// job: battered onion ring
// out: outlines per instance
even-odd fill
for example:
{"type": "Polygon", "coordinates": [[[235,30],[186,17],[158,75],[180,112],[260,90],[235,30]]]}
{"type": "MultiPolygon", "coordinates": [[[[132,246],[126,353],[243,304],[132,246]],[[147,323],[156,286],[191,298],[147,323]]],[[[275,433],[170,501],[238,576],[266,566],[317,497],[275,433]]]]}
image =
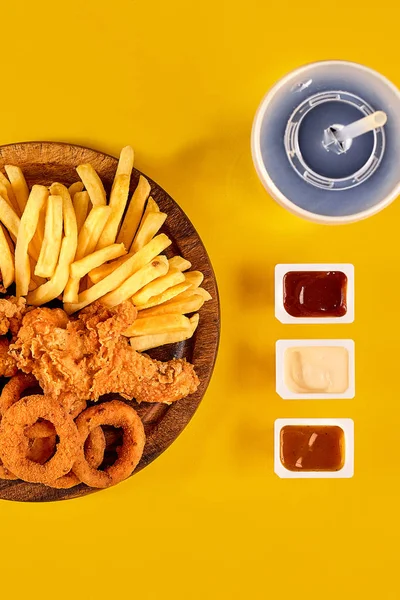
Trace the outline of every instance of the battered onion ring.
{"type": "Polygon", "coordinates": [[[74,472],[81,481],[92,487],[103,488],[113,485],[125,479],[131,475],[138,463],[142,455],[145,442],[145,435],[143,425],[140,418],[134,409],[121,401],[114,400],[103,404],[94,406],[86,410],[77,418],[76,422],[81,439],[81,450],[73,468],[74,472]],[[108,425],[123,429],[123,443],[118,453],[118,457],[114,464],[108,467],[103,472],[91,467],[86,459],[82,448],[90,432],[100,425],[108,425]]]}
{"type": "MultiPolygon", "coordinates": [[[[89,466],[96,469],[100,466],[103,461],[106,447],[106,441],[104,433],[100,425],[91,431],[86,441],[84,449],[85,453],[85,457],[89,466]]],[[[50,487],[61,489],[68,489],[80,484],[81,482],[79,478],[72,471],[48,485],[50,487]]]]}
{"type": "MultiPolygon", "coordinates": [[[[5,385],[0,396],[0,417],[2,417],[7,410],[16,402],[20,399],[23,392],[30,388],[37,387],[38,383],[35,377],[32,374],[18,373],[11,378],[5,385]]],[[[2,465],[0,463],[0,478],[3,479],[14,480],[18,479],[17,477],[2,465]]]]}
{"type": "Polygon", "coordinates": [[[55,429],[53,425],[49,421],[39,420],[30,427],[26,429],[25,434],[28,437],[32,439],[41,438],[46,438],[55,435],[55,429]]]}
{"type": "Polygon", "coordinates": [[[27,374],[20,372],[11,378],[4,386],[0,398],[0,416],[3,416],[8,409],[16,402],[20,399],[25,390],[36,387],[39,385],[35,377],[31,374],[27,374]]]}
{"type": "MultiPolygon", "coordinates": [[[[39,383],[33,375],[20,372],[9,380],[3,389],[0,398],[0,416],[4,415],[7,410],[20,399],[24,391],[30,388],[39,387],[39,383]]],[[[45,438],[55,435],[55,430],[53,425],[47,421],[42,420],[34,424],[26,431],[26,435],[30,438],[45,438]]],[[[63,403],[66,409],[74,420],[88,405],[85,400],[78,399],[70,394],[63,403]]]]}
{"type": "Polygon", "coordinates": [[[56,435],[43,438],[31,439],[30,442],[30,448],[27,455],[28,459],[36,463],[43,464],[52,456],[55,450],[56,446],[56,435]]]}
{"type": "MultiPolygon", "coordinates": [[[[51,423],[47,421],[41,420],[32,425],[26,432],[26,435],[31,438],[43,438],[54,435],[55,431],[54,427],[51,423]]],[[[76,400],[72,403],[62,403],[64,407],[70,415],[73,420],[87,407],[87,402],[84,400],[76,400]]]]}
{"type": "MultiPolygon", "coordinates": [[[[56,444],[56,436],[54,435],[49,437],[44,438],[30,439],[29,442],[29,448],[27,456],[31,461],[43,464],[53,455],[56,444]]],[[[14,480],[18,479],[17,477],[2,465],[0,465],[0,479],[14,480]]]]}
{"type": "Polygon", "coordinates": [[[69,413],[74,420],[75,420],[77,416],[83,412],[87,407],[87,402],[84,400],[80,399],[76,399],[74,403],[72,403],[69,407],[69,413]]]}
{"type": "MultiPolygon", "coordinates": [[[[35,377],[31,374],[27,374],[20,372],[9,380],[3,389],[0,398],[0,416],[3,416],[8,409],[20,399],[24,391],[28,389],[38,387],[39,385],[35,377]]],[[[39,421],[26,431],[26,435],[30,438],[44,438],[55,435],[55,430],[53,425],[48,422],[41,422],[39,421]]]]}
{"type": "Polygon", "coordinates": [[[57,400],[49,396],[33,395],[24,398],[9,408],[2,420],[0,426],[0,457],[5,467],[19,478],[31,483],[47,483],[53,481],[69,472],[82,450],[79,433],[75,424],[71,417],[57,400]],[[54,426],[59,439],[54,456],[43,465],[36,463],[28,458],[29,444],[29,439],[25,434],[26,430],[39,419],[44,419],[51,422],[54,426]]]}
{"type": "Polygon", "coordinates": [[[5,465],[0,464],[0,479],[11,480],[17,480],[18,478],[4,466],[5,465]]]}

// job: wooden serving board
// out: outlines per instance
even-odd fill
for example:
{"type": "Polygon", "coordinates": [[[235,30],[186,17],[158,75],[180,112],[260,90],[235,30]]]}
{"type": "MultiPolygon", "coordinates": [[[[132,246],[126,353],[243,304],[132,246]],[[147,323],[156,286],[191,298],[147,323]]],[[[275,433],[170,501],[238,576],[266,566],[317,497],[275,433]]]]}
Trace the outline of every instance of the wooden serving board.
{"type": "MultiPolygon", "coordinates": [[[[191,340],[149,351],[152,357],[162,360],[184,357],[193,364],[200,380],[200,386],[196,393],[169,406],[160,404],[131,403],[141,416],[146,432],[146,443],[143,456],[135,472],[145,467],[161,454],[176,438],[189,422],[204,396],[213,371],[219,343],[220,313],[217,285],[209,258],[198,234],[185,214],[171,197],[157,184],[148,178],[151,185],[151,194],[168,217],[162,230],[169,236],[173,243],[166,253],[169,256],[180,254],[192,263],[192,269],[202,271],[205,277],[203,286],[212,296],[212,300],[204,304],[200,311],[200,323],[194,336],[191,340]]],[[[108,193],[111,187],[118,161],[113,157],[94,150],[70,144],[47,142],[27,142],[0,147],[0,170],[8,163],[21,166],[29,186],[36,184],[49,185],[55,181],[68,185],[79,179],[75,170],[76,166],[83,163],[91,163],[99,174],[108,193]]],[[[31,484],[19,481],[0,480],[0,498],[18,501],[53,501],[78,497],[97,491],[82,484],[69,490],[56,490],[40,484],[31,484]]],[[[141,173],[135,169],[132,175],[131,193],[135,188],[141,173]]],[[[0,379],[0,388],[4,385],[6,379],[0,379]]]]}

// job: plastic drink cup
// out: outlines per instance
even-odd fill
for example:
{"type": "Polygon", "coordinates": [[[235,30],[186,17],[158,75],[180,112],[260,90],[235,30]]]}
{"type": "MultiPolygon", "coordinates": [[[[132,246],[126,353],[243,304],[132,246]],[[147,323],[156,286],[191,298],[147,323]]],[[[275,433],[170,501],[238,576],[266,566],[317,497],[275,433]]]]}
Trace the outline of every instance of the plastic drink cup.
{"type": "Polygon", "coordinates": [[[359,64],[343,61],[323,61],[304,66],[288,74],[275,84],[263,99],[254,119],[251,142],[254,165],[265,188],[276,201],[291,212],[306,219],[325,224],[340,224],[353,222],[369,217],[389,205],[400,193],[400,91],[380,73],[359,64]]]}

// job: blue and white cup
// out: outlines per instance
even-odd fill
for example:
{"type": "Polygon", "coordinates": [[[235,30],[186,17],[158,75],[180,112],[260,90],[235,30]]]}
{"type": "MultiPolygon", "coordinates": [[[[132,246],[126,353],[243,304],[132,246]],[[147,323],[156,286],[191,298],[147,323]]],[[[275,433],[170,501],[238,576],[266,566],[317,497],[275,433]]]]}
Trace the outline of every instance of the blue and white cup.
{"type": "Polygon", "coordinates": [[[254,119],[251,142],[254,165],[267,192],[282,206],[300,217],[324,224],[341,224],[355,222],[375,214],[390,204],[400,193],[400,93],[394,84],[377,72],[360,64],[343,61],[321,61],[298,68],[279,80],[262,100],[254,119]],[[383,111],[387,116],[386,124],[347,142],[339,153],[326,143],[326,132],[335,131],[377,111],[383,111]]]}

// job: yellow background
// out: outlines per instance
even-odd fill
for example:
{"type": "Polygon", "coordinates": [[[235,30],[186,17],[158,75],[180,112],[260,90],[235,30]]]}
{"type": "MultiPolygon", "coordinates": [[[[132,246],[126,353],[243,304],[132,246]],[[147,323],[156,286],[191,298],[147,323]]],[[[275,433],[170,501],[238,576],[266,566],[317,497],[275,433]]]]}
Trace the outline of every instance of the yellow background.
{"type": "Polygon", "coordinates": [[[400,84],[398,41],[400,10],[396,1],[361,5],[351,0],[268,1],[176,0],[71,0],[2,3],[1,11],[1,51],[0,144],[26,140],[60,140],[84,144],[116,155],[127,142],[136,147],[136,166],[162,184],[188,213],[206,244],[218,276],[223,310],[222,342],[215,374],[200,410],[176,443],[149,468],[113,489],[65,503],[34,505],[0,502],[1,598],[44,598],[237,599],[292,598],[397,599],[400,522],[398,312],[400,285],[398,276],[400,201],[366,222],[334,229],[308,223],[286,213],[267,196],[254,173],[250,157],[249,138],[253,115],[265,91],[284,73],[308,61],[337,57],[365,63],[400,84]],[[273,265],[284,261],[352,261],[356,269],[356,321],[354,325],[302,327],[281,325],[273,318],[273,265]],[[274,393],[274,346],[276,338],[293,337],[353,337],[356,342],[357,396],[351,401],[283,402],[274,393]],[[282,417],[354,417],[356,436],[355,477],[350,480],[280,480],[273,474],[272,433],[274,419],[282,417]],[[332,25],[335,15],[341,31],[335,36],[332,25]]]}

